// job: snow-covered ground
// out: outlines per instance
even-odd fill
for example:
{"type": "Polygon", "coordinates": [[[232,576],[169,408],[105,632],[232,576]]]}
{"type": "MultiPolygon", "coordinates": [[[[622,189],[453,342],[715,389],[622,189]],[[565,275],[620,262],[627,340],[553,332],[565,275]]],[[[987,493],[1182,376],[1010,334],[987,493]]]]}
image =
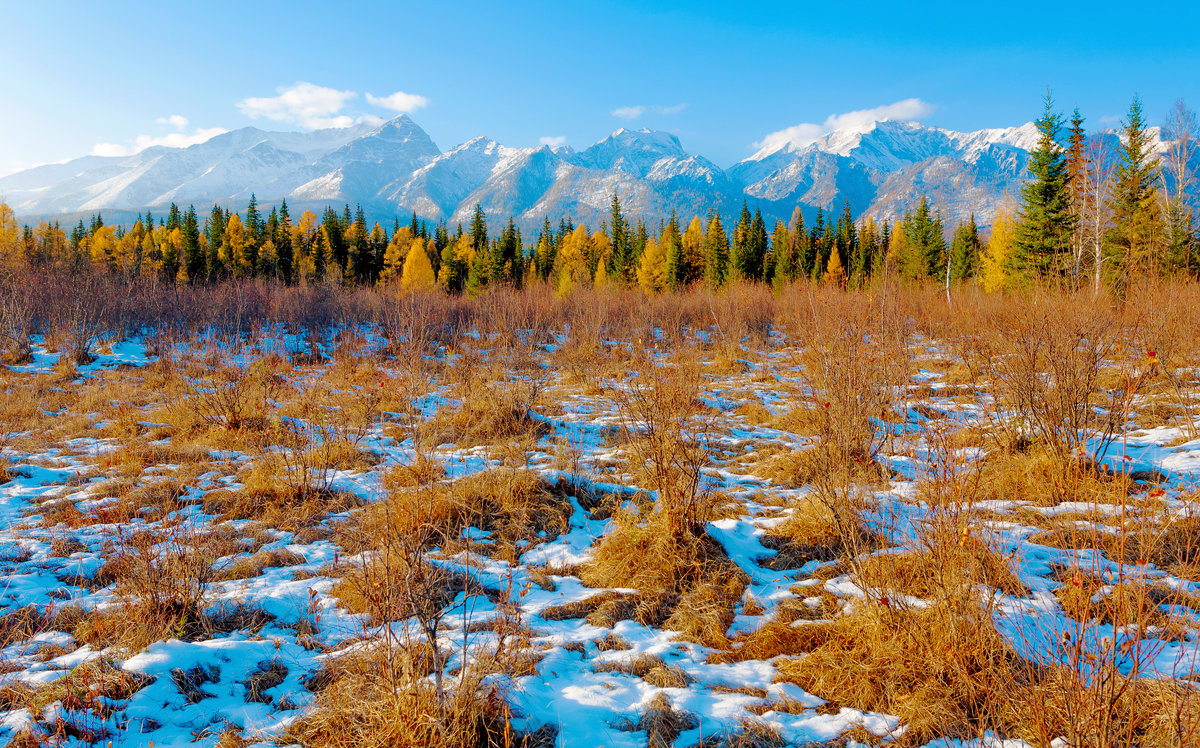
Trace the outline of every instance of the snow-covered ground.
{"type": "MultiPolygon", "coordinates": [[[[191,533],[249,531],[247,520],[222,520],[205,510],[206,493],[237,490],[248,465],[260,458],[236,443],[214,444],[198,465],[148,464],[131,478],[136,488],[176,475],[183,489],[177,507],[164,514],[105,519],[117,488],[104,457],[122,444],[107,416],[54,432],[54,423],[78,417],[78,401],[64,407],[52,391],[96,387],[109,377],[139,380],[157,360],[136,337],[113,346],[69,378],[58,378],[57,356],[38,344],[32,364],[10,368],[2,386],[11,398],[40,381],[37,444],[25,433],[9,434],[3,453],[8,480],[0,488],[0,614],[26,609],[38,614],[27,635],[3,630],[0,688],[48,689],[72,677],[81,685],[39,705],[37,714],[0,690],[0,742],[29,730],[56,745],[170,746],[212,743],[231,726],[250,741],[272,742],[315,701],[307,679],[329,659],[382,634],[363,616],[338,607],[335,570],[356,562],[325,533],[314,539],[284,530],[256,534],[253,551],[295,554],[300,563],[210,585],[203,602],[211,610],[260,609],[271,618],[253,627],[156,641],[138,652],[96,649],[51,624],[55,611],[105,609],[123,604],[114,586],[93,581],[123,533],[176,527],[191,533]],[[99,671],[131,685],[96,698],[85,673],[99,671]]],[[[573,497],[568,527],[551,540],[528,547],[513,564],[480,554],[433,554],[439,564],[470,576],[491,595],[458,596],[446,612],[441,644],[452,654],[448,669],[490,635],[480,624],[515,609],[530,632],[529,647],[541,656],[532,674],[510,678],[504,690],[519,730],[554,725],[559,746],[645,746],[648,737],[635,723],[660,695],[695,718],[674,742],[687,747],[734,729],[748,716],[767,724],[790,745],[829,741],[856,727],[883,739],[906,729],[896,716],[827,706],[824,700],[778,677],[775,659],[719,663],[712,648],[681,639],[677,632],[624,620],[605,628],[578,618],[541,617],[544,610],[597,595],[572,573],[537,575],[532,570],[578,568],[613,525],[589,515],[573,497]],[[687,676],[665,688],[618,667],[648,654],[687,676]],[[626,642],[622,650],[601,645],[610,634],[626,642]]],[[[845,608],[864,594],[850,574],[818,576],[820,561],[789,569],[763,563],[778,554],[762,540],[788,517],[810,488],[777,484],[756,470],[755,450],[795,451],[811,446],[812,435],[776,429],[751,413],[782,414],[806,387],[785,340],[777,336],[770,351],[751,351],[734,366],[706,366],[703,399],[716,447],[706,484],[729,495],[738,509],[708,523],[707,532],[750,580],[728,634],[750,632],[777,618],[781,603],[819,604],[824,594],[845,608]]],[[[611,394],[625,383],[611,379],[587,389],[548,363],[558,346],[536,348],[545,388],[532,417],[548,425],[525,455],[526,465],[546,479],[628,499],[639,486],[620,467],[618,409],[611,394]]],[[[1055,598],[1056,571],[1080,563],[1079,553],[1036,543],[1031,517],[1106,511],[1106,504],[1039,506],[1016,495],[987,504],[986,540],[1007,556],[1029,596],[1002,596],[993,607],[997,629],[1029,659],[1071,664],[1062,635],[1078,630],[1055,598]]],[[[865,517],[901,553],[932,509],[920,500],[916,484],[934,472],[929,417],[970,425],[980,418],[979,400],[946,386],[947,368],[913,373],[912,384],[927,393],[897,409],[883,462],[893,468],[891,484],[875,490],[865,517]]],[[[1165,479],[1152,488],[1167,512],[1191,513],[1189,493],[1200,476],[1200,440],[1186,441],[1178,425],[1136,431],[1107,451],[1103,463],[1160,474],[1165,479]]],[[[374,462],[323,475],[333,489],[358,496],[365,507],[383,498],[383,474],[416,458],[413,442],[384,408],[368,424],[358,443],[374,462]]],[[[1169,637],[1143,648],[1142,671],[1166,677],[1185,677],[1197,663],[1200,641],[1192,635],[1169,637]]],[[[430,452],[451,480],[494,468],[505,460],[494,447],[441,444],[430,452]]],[[[294,352],[306,345],[302,338],[264,330],[221,356],[241,367],[253,366],[275,351],[294,352]]],[[[283,371],[280,400],[300,398],[342,362],[326,361],[283,371]]],[[[427,372],[411,406],[425,418],[456,404],[449,382],[427,372]]],[[[1136,572],[1164,584],[1200,593],[1200,586],[1146,563],[1136,572]]],[[[406,374],[384,357],[374,385],[386,392],[406,374]]],[[[219,344],[202,340],[173,354],[180,359],[207,360],[219,344]]],[[[1142,635],[1099,624],[1088,631],[1095,644],[1142,635]]],[[[151,406],[135,407],[136,432],[154,428],[151,406]]],[[[432,359],[451,364],[460,351],[443,347],[432,359]]],[[[468,527],[468,540],[486,545],[488,531],[468,527]]],[[[219,558],[224,566],[254,555],[248,550],[219,558]]],[[[473,344],[488,362],[487,340],[473,344]]],[[[961,455],[966,465],[980,454],[967,449],[961,455]]],[[[380,342],[367,333],[368,349],[380,342]]]]}

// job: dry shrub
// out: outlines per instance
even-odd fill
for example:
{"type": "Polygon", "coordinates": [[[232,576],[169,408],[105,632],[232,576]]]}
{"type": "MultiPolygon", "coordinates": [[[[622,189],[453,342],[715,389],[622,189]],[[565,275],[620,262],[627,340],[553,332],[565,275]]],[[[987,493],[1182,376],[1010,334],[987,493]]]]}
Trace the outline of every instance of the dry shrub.
{"type": "Polygon", "coordinates": [[[224,428],[232,430],[253,429],[261,428],[266,425],[267,401],[278,392],[284,380],[271,370],[269,362],[257,362],[247,367],[233,366],[224,366],[214,371],[194,385],[187,403],[196,422],[211,428],[224,428]]]}
{"type": "Polygon", "coordinates": [[[337,527],[337,541],[350,552],[364,554],[364,563],[349,570],[333,592],[350,611],[368,614],[373,621],[399,620],[415,613],[433,618],[464,588],[465,580],[424,559],[424,554],[431,549],[467,549],[513,560],[531,544],[554,538],[568,527],[571,504],[557,489],[530,471],[499,469],[461,479],[451,484],[433,484],[420,488],[399,490],[337,527]],[[463,537],[469,526],[492,533],[486,542],[463,537]]]}
{"type": "Polygon", "coordinates": [[[856,528],[851,545],[847,546],[845,537],[839,530],[833,513],[828,504],[810,496],[802,498],[789,507],[790,511],[787,520],[762,538],[763,545],[777,551],[777,554],[760,562],[764,567],[779,570],[800,568],[812,561],[828,562],[852,552],[875,549],[881,545],[881,539],[869,531],[861,520],[856,521],[856,528]]]}
{"type": "MultiPolygon", "coordinates": [[[[418,430],[420,439],[429,444],[455,443],[461,446],[490,445],[523,438],[535,440],[551,432],[549,426],[534,417],[534,411],[541,396],[542,387],[540,367],[537,377],[519,378],[506,371],[495,372],[490,380],[475,372],[470,362],[460,361],[452,368],[451,374],[460,369],[466,371],[454,381],[454,393],[459,401],[458,405],[446,404],[439,407],[432,419],[420,426],[418,430]]],[[[466,354],[459,354],[460,359],[471,358],[466,354]]]]}
{"type": "Polygon", "coordinates": [[[1038,445],[1032,445],[1020,450],[996,449],[989,454],[980,468],[978,500],[1023,501],[1040,506],[1053,506],[1063,502],[1099,502],[1112,503],[1120,494],[1113,489],[1120,480],[1096,471],[1088,464],[1075,459],[1064,459],[1048,448],[1038,445]]]}
{"type": "Polygon", "coordinates": [[[1110,560],[1116,563],[1144,565],[1151,564],[1176,576],[1193,581],[1200,581],[1200,518],[1190,513],[1181,517],[1165,510],[1161,515],[1143,514],[1131,515],[1123,522],[1117,517],[1106,515],[1087,518],[1094,523],[1090,528],[1080,527],[1079,523],[1063,524],[1031,536],[1030,541],[1069,550],[1094,549],[1101,551],[1110,560]],[[1116,526],[1110,528],[1095,524],[1102,521],[1115,522],[1116,526]]]}
{"type": "Polygon", "coordinates": [[[666,627],[683,633],[687,638],[709,646],[725,646],[725,634],[734,617],[733,608],[740,600],[748,581],[746,575],[728,559],[720,545],[706,535],[672,535],[664,530],[662,515],[655,513],[649,517],[626,510],[615,515],[616,528],[601,541],[580,574],[585,584],[598,587],[632,587],[640,591],[635,602],[626,599],[605,601],[588,619],[598,625],[611,625],[621,618],[631,617],[644,625],[666,627]],[[655,564],[644,563],[647,558],[657,559],[655,564]]]}
{"type": "Polygon", "coordinates": [[[268,568],[283,568],[303,564],[307,561],[303,556],[285,548],[260,551],[250,556],[240,559],[219,571],[214,581],[226,581],[253,578],[259,576],[268,568]]]}
{"type": "Polygon", "coordinates": [[[883,553],[870,556],[858,562],[858,571],[864,585],[874,589],[888,590],[925,599],[937,597],[961,585],[977,584],[1008,595],[1021,597],[1028,596],[1030,590],[1013,572],[1004,559],[970,535],[965,535],[957,548],[940,546],[919,552],[883,553]]]}
{"type": "Polygon", "coordinates": [[[1096,622],[1118,626],[1134,623],[1138,625],[1155,627],[1161,637],[1175,636],[1185,640],[1187,629],[1179,630],[1185,623],[1195,625],[1195,618],[1182,620],[1177,609],[1169,612],[1168,606],[1182,606],[1195,605],[1195,600],[1186,594],[1163,585],[1129,580],[1123,581],[1113,580],[1105,581],[1095,574],[1080,570],[1060,569],[1056,576],[1062,584],[1054,592],[1065,614],[1080,623],[1096,622]]]}
{"type": "Polygon", "coordinates": [[[356,495],[346,492],[327,490],[310,490],[300,493],[283,486],[273,488],[260,488],[254,492],[244,491],[211,490],[205,493],[203,501],[205,512],[227,520],[251,519],[271,528],[297,533],[297,541],[311,534],[333,514],[342,513],[363,505],[365,501],[356,495]]]}
{"type": "Polygon", "coordinates": [[[484,748],[501,745],[517,748],[549,748],[554,745],[556,733],[552,728],[521,735],[511,727],[512,716],[502,692],[485,682],[489,675],[504,671],[506,660],[490,654],[481,658],[489,667],[474,665],[459,673],[452,690],[443,690],[440,683],[426,677],[436,666],[427,649],[419,646],[410,651],[388,653],[388,645],[380,645],[363,654],[330,660],[307,685],[318,692],[317,700],[280,738],[315,748],[389,748],[402,745],[434,748],[484,748]]]}
{"type": "Polygon", "coordinates": [[[6,270],[0,277],[0,341],[2,341],[2,352],[0,360],[9,365],[19,365],[33,362],[32,337],[38,321],[35,312],[36,301],[31,286],[23,275],[6,270]]]}
{"type": "Polygon", "coordinates": [[[443,609],[452,602],[457,594],[467,589],[467,580],[414,554],[388,553],[372,553],[362,564],[350,567],[334,587],[332,593],[341,607],[353,613],[366,614],[370,625],[379,625],[416,616],[440,619],[443,609]]]}
{"type": "Polygon", "coordinates": [[[920,745],[939,737],[973,738],[992,725],[995,704],[1020,676],[1014,654],[993,627],[984,611],[964,601],[961,605],[940,602],[920,610],[904,610],[863,602],[854,611],[831,622],[812,623],[801,627],[807,638],[821,640],[807,655],[778,663],[778,679],[790,681],[835,705],[896,715],[908,727],[898,745],[920,745]]]}
{"type": "Polygon", "coordinates": [[[552,606],[543,609],[539,614],[542,619],[555,621],[586,618],[608,604],[630,600],[633,596],[626,593],[611,591],[606,591],[588,597],[584,599],[552,606]]]}
{"type": "MultiPolygon", "coordinates": [[[[743,719],[736,728],[731,728],[718,735],[705,739],[702,743],[702,748],[787,748],[790,744],[782,738],[778,731],[763,721],[751,718],[743,719]]],[[[814,745],[802,748],[818,748],[814,745]]],[[[831,743],[835,747],[838,743],[831,743]]]]}
{"type": "Polygon", "coordinates": [[[676,710],[664,694],[659,693],[652,699],[637,722],[627,721],[618,723],[617,728],[626,731],[642,731],[647,733],[647,748],[668,748],[674,745],[676,739],[683,731],[694,729],[699,726],[699,722],[694,715],[676,710]]]}
{"type": "Polygon", "coordinates": [[[1081,748],[1129,748],[1149,746],[1176,748],[1195,746],[1200,738],[1200,690],[1192,683],[1148,678],[1134,679],[1111,673],[1101,673],[1089,685],[1071,668],[1057,666],[1039,671],[1036,679],[1029,680],[1013,689],[1002,708],[1002,719],[1010,726],[1009,734],[1038,745],[1063,744],[1081,748]]]}
{"type": "Polygon", "coordinates": [[[436,545],[448,550],[467,549],[512,561],[535,544],[552,540],[568,529],[573,508],[562,485],[549,483],[531,470],[499,468],[470,475],[450,483],[419,483],[408,468],[389,472],[384,475],[384,487],[389,495],[387,500],[373,505],[339,530],[340,543],[349,551],[357,553],[376,546],[375,541],[390,531],[402,534],[414,531],[419,525],[436,536],[436,545]],[[489,534],[484,538],[466,538],[464,533],[470,526],[489,534]]]}
{"type": "Polygon", "coordinates": [[[413,488],[442,480],[446,475],[445,467],[442,463],[423,454],[418,454],[410,464],[399,464],[387,469],[382,476],[382,481],[385,488],[390,491],[407,488],[413,488]]]}
{"type": "Polygon", "coordinates": [[[128,649],[137,650],[155,641],[172,638],[197,638],[212,632],[212,619],[205,611],[207,590],[216,577],[214,565],[217,555],[205,536],[180,525],[165,531],[141,531],[119,534],[108,550],[109,560],[97,571],[91,583],[93,587],[114,584],[120,605],[84,619],[75,628],[75,637],[88,642],[118,643],[128,649]]]}

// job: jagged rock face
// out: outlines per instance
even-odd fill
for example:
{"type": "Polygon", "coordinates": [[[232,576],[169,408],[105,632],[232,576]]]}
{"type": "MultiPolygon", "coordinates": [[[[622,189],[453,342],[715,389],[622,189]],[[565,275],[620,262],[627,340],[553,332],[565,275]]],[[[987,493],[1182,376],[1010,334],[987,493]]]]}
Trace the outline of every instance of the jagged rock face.
{"type": "Polygon", "coordinates": [[[908,122],[882,121],[862,128],[834,131],[803,147],[787,144],[763,150],[727,169],[686,151],[676,136],[662,132],[622,129],[580,152],[567,147],[511,148],[481,136],[444,152],[406,115],[381,124],[301,133],[275,133],[247,127],[186,148],[154,147],[128,157],[87,157],[0,177],[0,195],[21,216],[123,209],[159,208],[171,202],[204,208],[216,202],[237,211],[253,192],[264,207],[285,199],[296,205],[358,204],[378,219],[415,213],[428,219],[466,222],[478,202],[495,222],[512,216],[523,230],[568,216],[595,228],[609,215],[611,195],[618,194],[627,216],[655,223],[674,211],[683,220],[715,210],[729,217],[744,201],[770,219],[789,219],[795,209],[839,211],[847,200],[854,214],[895,221],[924,192],[951,225],[972,215],[982,226],[990,223],[1006,196],[1017,197],[1038,132],[1032,123],[1013,128],[961,133],[908,122]]]}

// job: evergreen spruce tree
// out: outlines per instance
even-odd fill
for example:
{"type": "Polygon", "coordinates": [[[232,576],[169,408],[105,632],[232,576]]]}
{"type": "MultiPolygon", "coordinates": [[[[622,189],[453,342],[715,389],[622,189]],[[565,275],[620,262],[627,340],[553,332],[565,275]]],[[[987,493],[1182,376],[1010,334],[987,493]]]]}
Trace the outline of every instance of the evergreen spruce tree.
{"type": "MultiPolygon", "coordinates": [[[[491,280],[490,274],[493,266],[493,248],[485,244],[481,249],[475,249],[465,282],[464,289],[468,294],[473,296],[479,293],[491,280]]],[[[474,243],[474,234],[471,239],[474,243]]]]}
{"type": "Polygon", "coordinates": [[[178,228],[182,228],[182,214],[178,206],[172,202],[169,207],[168,218],[166,224],[166,228],[168,233],[178,228]]]}
{"type": "MultiPolygon", "coordinates": [[[[187,271],[187,276],[195,282],[202,280],[206,277],[207,271],[205,254],[201,251],[199,226],[194,206],[190,206],[184,215],[180,227],[182,239],[183,256],[187,271]]],[[[176,212],[179,209],[172,206],[176,212]]]]}
{"type": "Polygon", "coordinates": [[[484,252],[488,248],[487,237],[487,227],[485,214],[480,204],[476,203],[472,217],[471,228],[469,233],[473,249],[478,253],[484,252]]]}
{"type": "Polygon", "coordinates": [[[325,232],[326,266],[320,278],[328,276],[333,268],[337,269],[339,274],[344,274],[348,260],[348,248],[345,241],[345,233],[351,223],[348,204],[341,216],[331,207],[327,207],[322,219],[321,228],[325,232]]]}
{"type": "Polygon", "coordinates": [[[896,260],[899,273],[907,279],[932,278],[940,279],[945,271],[947,258],[946,246],[940,216],[935,217],[931,212],[927,197],[922,194],[916,212],[907,212],[897,233],[902,234],[903,238],[896,260]]]}
{"type": "Polygon", "coordinates": [[[1047,92],[1043,116],[1036,123],[1040,134],[1037,146],[1030,155],[1028,167],[1030,178],[1021,188],[1021,214],[1017,225],[1014,264],[1015,269],[1029,276],[1044,278],[1061,273],[1070,254],[1071,237],[1074,226],[1068,183],[1068,169],[1066,151],[1061,144],[1063,123],[1063,116],[1054,111],[1052,97],[1047,92]]]}
{"type": "Polygon", "coordinates": [[[744,272],[746,278],[757,281],[766,280],[766,259],[769,247],[769,240],[763,217],[760,209],[756,208],[749,232],[744,272]]]}
{"type": "Polygon", "coordinates": [[[825,225],[823,211],[818,207],[813,228],[808,232],[807,244],[802,246],[803,253],[800,257],[799,269],[805,278],[815,278],[823,268],[821,255],[825,231],[825,225]]]}
{"type": "MultiPolygon", "coordinates": [[[[229,217],[219,205],[214,205],[205,225],[204,230],[208,248],[206,263],[208,270],[206,277],[210,280],[216,280],[220,275],[219,269],[222,265],[219,255],[219,250],[225,239],[225,230],[229,217]]],[[[191,276],[198,279],[200,276],[191,276]]]]}
{"type": "Polygon", "coordinates": [[[745,198],[742,208],[734,228],[730,249],[729,272],[731,279],[740,279],[750,277],[748,270],[748,259],[751,227],[752,219],[745,198]]]}
{"type": "Polygon", "coordinates": [[[952,283],[959,283],[975,277],[978,271],[980,258],[981,242],[973,214],[968,223],[959,225],[956,229],[950,246],[950,279],[952,283]]]}
{"type": "Polygon", "coordinates": [[[768,279],[776,290],[780,290],[794,278],[794,257],[791,236],[786,224],[781,220],[777,220],[772,235],[768,279]]]}
{"type": "Polygon", "coordinates": [[[848,198],[844,202],[843,211],[838,220],[835,235],[834,246],[839,255],[839,264],[844,269],[851,267],[851,258],[858,253],[858,234],[849,203],[848,198]]]}
{"type": "Polygon", "coordinates": [[[292,239],[292,222],[288,210],[286,200],[282,200],[280,205],[278,227],[273,240],[275,244],[280,274],[284,281],[290,283],[294,278],[294,256],[295,250],[292,239]]]}
{"type": "Polygon", "coordinates": [[[1143,117],[1140,97],[1135,96],[1123,126],[1124,136],[1110,202],[1112,225],[1107,237],[1110,267],[1116,293],[1122,299],[1132,274],[1149,270],[1156,243],[1160,243],[1162,235],[1161,220],[1156,193],[1160,172],[1159,158],[1154,153],[1151,135],[1147,131],[1143,117]]]}
{"type": "Polygon", "coordinates": [[[256,195],[252,193],[247,207],[246,216],[244,223],[249,246],[256,251],[261,244],[264,234],[264,225],[257,204],[256,195]]]}
{"type": "Polygon", "coordinates": [[[621,209],[621,204],[615,191],[611,197],[610,207],[609,238],[612,248],[612,258],[609,269],[612,274],[627,282],[632,279],[636,270],[630,248],[630,237],[627,223],[621,209]]]}
{"type": "Polygon", "coordinates": [[[554,267],[556,252],[553,229],[547,216],[544,221],[534,253],[533,267],[534,275],[538,278],[544,280],[549,278],[554,267]]]}
{"type": "Polygon", "coordinates": [[[676,291],[687,284],[687,265],[684,253],[680,228],[675,212],[673,210],[671,216],[659,238],[659,245],[666,259],[666,285],[669,290],[676,291]]]}
{"type": "Polygon", "coordinates": [[[316,232],[313,238],[311,253],[312,276],[315,281],[323,281],[330,270],[330,266],[335,264],[331,252],[331,243],[327,225],[322,225],[316,232]]]}
{"type": "Polygon", "coordinates": [[[703,241],[704,273],[704,279],[714,287],[722,287],[729,278],[729,242],[720,218],[719,214],[712,212],[703,241]]]}

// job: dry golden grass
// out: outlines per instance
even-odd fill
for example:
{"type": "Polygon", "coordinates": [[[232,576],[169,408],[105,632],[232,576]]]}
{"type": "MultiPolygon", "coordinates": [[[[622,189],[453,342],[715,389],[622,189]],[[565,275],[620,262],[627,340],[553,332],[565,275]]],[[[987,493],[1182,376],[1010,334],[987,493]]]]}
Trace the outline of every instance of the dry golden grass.
{"type": "Polygon", "coordinates": [[[897,715],[908,728],[898,745],[921,745],[937,737],[977,737],[994,712],[994,703],[1019,676],[1014,656],[981,609],[940,603],[921,610],[903,610],[862,602],[854,611],[831,622],[813,623],[801,627],[805,641],[792,642],[793,648],[809,647],[805,656],[779,662],[777,678],[793,682],[836,705],[897,715]]]}
{"type": "Polygon", "coordinates": [[[511,746],[515,748],[549,748],[554,745],[556,731],[544,730],[529,734],[517,734],[511,726],[511,715],[502,696],[483,687],[484,670],[474,670],[461,674],[459,687],[439,693],[438,686],[426,678],[431,661],[427,651],[419,647],[414,650],[395,653],[392,658],[378,648],[368,654],[332,660],[309,683],[309,688],[317,692],[317,703],[284,733],[282,740],[316,748],[390,748],[394,746],[427,746],[431,748],[489,748],[493,746],[511,746]]]}
{"type": "Polygon", "coordinates": [[[849,552],[867,551],[881,546],[881,538],[869,532],[863,524],[858,524],[852,548],[845,547],[847,539],[839,532],[831,506],[811,496],[807,496],[790,505],[790,513],[786,521],[762,537],[762,544],[777,551],[776,555],[761,562],[764,567],[778,570],[799,568],[812,561],[826,562],[835,560],[849,552]]]}
{"type": "Polygon", "coordinates": [[[462,447],[503,444],[508,440],[531,437],[535,439],[550,433],[549,426],[531,416],[540,396],[540,385],[519,380],[505,382],[500,375],[495,381],[483,381],[473,375],[457,383],[455,394],[461,403],[457,406],[447,404],[439,407],[433,418],[419,427],[421,441],[430,444],[454,443],[462,447]]]}

